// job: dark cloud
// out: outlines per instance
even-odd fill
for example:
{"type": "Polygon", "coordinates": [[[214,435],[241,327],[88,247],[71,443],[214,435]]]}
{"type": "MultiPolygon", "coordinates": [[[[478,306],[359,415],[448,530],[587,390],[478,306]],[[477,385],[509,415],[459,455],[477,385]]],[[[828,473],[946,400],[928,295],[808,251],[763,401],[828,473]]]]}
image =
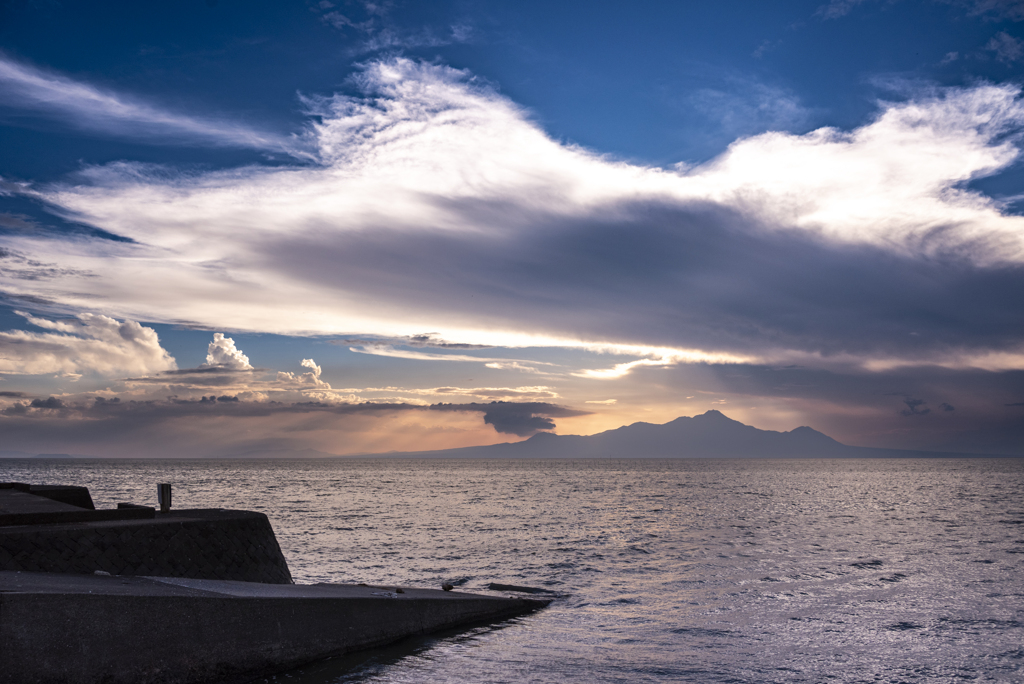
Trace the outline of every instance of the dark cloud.
{"type": "Polygon", "coordinates": [[[432,410],[455,411],[483,411],[485,423],[493,426],[498,433],[529,436],[539,431],[555,429],[556,425],[551,418],[587,415],[587,412],[542,402],[516,402],[494,401],[487,404],[442,404],[430,406],[432,410]]]}
{"type": "Polygon", "coordinates": [[[498,433],[528,436],[543,430],[551,430],[555,428],[555,422],[550,418],[586,415],[586,412],[541,402],[515,402],[495,401],[488,404],[444,404],[432,406],[436,410],[468,410],[479,410],[484,412],[484,422],[493,426],[498,433]]]}
{"type": "Polygon", "coordinates": [[[239,376],[250,377],[259,373],[265,373],[265,369],[252,368],[248,369],[232,369],[219,366],[181,369],[165,371],[149,376],[128,378],[124,381],[134,384],[142,384],[171,385],[175,387],[215,387],[235,385],[242,381],[239,376]]]}
{"type": "MultiPolygon", "coordinates": [[[[162,376],[181,376],[222,374],[226,375],[249,374],[261,370],[253,368],[243,369],[239,369],[227,368],[223,366],[208,366],[202,367],[170,370],[161,372],[157,377],[162,376]]],[[[155,378],[134,378],[130,380],[145,381],[149,381],[155,378]]]]}
{"type": "MultiPolygon", "coordinates": [[[[340,291],[371,290],[384,307],[420,307],[448,320],[474,320],[478,326],[516,329],[527,319],[535,332],[562,336],[567,329],[583,339],[613,339],[641,344],[759,353],[769,346],[829,355],[923,356],[973,350],[1014,349],[1021,343],[1024,306],[1016,293],[1024,290],[1024,265],[1007,265],[982,268],[954,251],[942,251],[943,230],[936,230],[921,248],[928,258],[899,254],[880,247],[830,244],[812,235],[758,229],[750,220],[721,207],[693,204],[687,207],[642,205],[617,207],[606,220],[557,220],[545,215],[521,217],[535,232],[510,236],[452,234],[442,231],[411,234],[383,227],[351,234],[335,249],[318,242],[268,242],[263,248],[289,277],[340,291]],[[402,269],[383,267],[400,262],[402,269]]],[[[471,206],[451,204],[444,211],[462,211],[466,224],[487,225],[512,209],[483,203],[471,206]]]]}
{"type": "MultiPolygon", "coordinates": [[[[71,276],[89,278],[96,277],[93,273],[80,269],[61,267],[56,264],[44,262],[29,258],[18,252],[8,249],[0,249],[0,259],[5,260],[4,271],[13,278],[26,281],[38,281],[71,276]]],[[[21,301],[35,303],[50,303],[46,300],[28,295],[10,295],[6,293],[2,293],[3,298],[15,302],[21,301]]]]}
{"type": "Polygon", "coordinates": [[[421,405],[397,403],[332,404],[318,401],[287,403],[273,401],[245,402],[232,395],[209,395],[196,400],[172,398],[166,401],[147,401],[95,398],[91,403],[69,404],[57,398],[35,399],[28,403],[16,403],[0,412],[0,416],[43,417],[45,411],[59,409],[76,414],[84,418],[107,419],[116,422],[130,421],[137,427],[156,424],[177,418],[214,415],[239,418],[268,417],[280,414],[306,414],[317,413],[341,415],[382,414],[390,412],[427,411],[482,413],[485,424],[492,425],[498,433],[528,436],[537,431],[554,429],[555,424],[552,418],[587,415],[587,412],[544,402],[504,402],[421,405]]]}
{"type": "Polygon", "coordinates": [[[926,402],[922,400],[913,398],[904,398],[904,403],[908,408],[900,411],[900,415],[907,417],[911,416],[924,415],[928,414],[931,410],[926,406],[926,402]]]}
{"type": "Polygon", "coordinates": [[[18,391],[0,391],[0,397],[7,398],[22,398],[26,396],[26,393],[18,391]]]}
{"type": "Polygon", "coordinates": [[[0,212],[0,230],[12,233],[36,233],[39,229],[39,225],[30,217],[23,214],[0,212]]]}
{"type": "Polygon", "coordinates": [[[955,407],[945,402],[940,404],[940,409],[946,412],[950,412],[955,411],[955,407]]]}
{"type": "Polygon", "coordinates": [[[519,436],[529,436],[539,431],[551,430],[555,428],[555,422],[549,418],[523,413],[512,413],[501,411],[497,412],[489,412],[484,415],[484,422],[492,425],[498,433],[513,434],[519,436]]]}
{"type": "Polygon", "coordinates": [[[62,409],[67,408],[67,405],[60,399],[51,396],[46,399],[39,399],[37,398],[32,400],[29,405],[32,408],[47,409],[51,410],[56,409],[62,409]]]}

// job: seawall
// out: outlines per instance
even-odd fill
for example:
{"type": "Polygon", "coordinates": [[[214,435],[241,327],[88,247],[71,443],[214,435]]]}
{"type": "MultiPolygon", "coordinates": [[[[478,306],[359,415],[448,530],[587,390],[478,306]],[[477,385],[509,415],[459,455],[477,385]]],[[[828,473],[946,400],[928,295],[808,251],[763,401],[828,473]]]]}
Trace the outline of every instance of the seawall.
{"type": "MultiPolygon", "coordinates": [[[[151,518],[0,526],[0,570],[89,574],[100,571],[115,575],[163,576],[273,583],[291,583],[291,575],[268,518],[263,513],[214,509],[179,510],[162,513],[150,511],[151,518]]],[[[107,511],[84,511],[77,515],[101,514],[107,511]]]]}
{"type": "Polygon", "coordinates": [[[530,612],[548,604],[547,600],[466,594],[425,589],[344,585],[273,585],[232,581],[0,572],[0,684],[197,684],[243,681],[296,667],[322,658],[385,644],[413,635],[530,612]]]}

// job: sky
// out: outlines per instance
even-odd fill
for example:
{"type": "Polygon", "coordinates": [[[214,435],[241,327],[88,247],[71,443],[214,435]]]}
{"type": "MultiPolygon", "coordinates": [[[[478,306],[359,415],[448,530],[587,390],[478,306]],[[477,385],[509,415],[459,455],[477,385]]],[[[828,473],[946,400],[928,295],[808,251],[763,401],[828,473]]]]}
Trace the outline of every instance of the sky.
{"type": "Polygon", "coordinates": [[[639,421],[659,423],[713,409],[761,429],[788,430],[805,424],[851,445],[1024,455],[1024,99],[1024,0],[820,0],[780,2],[543,2],[358,0],[141,3],[4,0],[0,10],[0,450],[116,457],[352,454],[426,450],[524,440],[537,432],[591,434],[639,421]]]}

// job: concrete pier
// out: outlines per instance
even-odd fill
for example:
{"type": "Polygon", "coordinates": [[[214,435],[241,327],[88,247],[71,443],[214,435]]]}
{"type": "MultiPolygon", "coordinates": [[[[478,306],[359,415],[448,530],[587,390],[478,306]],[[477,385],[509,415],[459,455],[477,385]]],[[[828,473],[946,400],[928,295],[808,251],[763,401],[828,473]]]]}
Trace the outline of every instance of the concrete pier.
{"type": "Polygon", "coordinates": [[[291,583],[291,575],[267,516],[258,512],[215,509],[188,509],[159,512],[148,506],[121,504],[115,509],[95,510],[87,488],[0,483],[0,570],[91,574],[98,570],[113,575],[167,576],[277,583],[291,583]]]}
{"type": "Polygon", "coordinates": [[[192,684],[241,681],[297,667],[319,659],[390,643],[408,636],[527,613],[547,605],[547,600],[480,595],[425,589],[350,585],[288,585],[200,579],[99,576],[0,571],[0,684],[192,684]]]}
{"type": "Polygon", "coordinates": [[[550,600],[466,594],[452,591],[336,584],[295,585],[267,517],[261,513],[216,509],[170,510],[170,493],[163,493],[163,509],[120,503],[117,509],[96,510],[86,487],[0,483],[0,684],[227,684],[287,670],[324,658],[394,642],[408,636],[510,617],[545,607],[550,600]]]}

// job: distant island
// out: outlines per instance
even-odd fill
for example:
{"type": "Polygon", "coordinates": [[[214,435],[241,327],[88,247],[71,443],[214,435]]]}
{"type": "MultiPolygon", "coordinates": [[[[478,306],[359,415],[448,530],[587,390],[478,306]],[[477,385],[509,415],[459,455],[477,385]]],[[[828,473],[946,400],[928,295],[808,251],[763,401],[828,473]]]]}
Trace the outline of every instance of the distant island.
{"type": "MultiPolygon", "coordinates": [[[[426,451],[371,453],[341,455],[309,448],[252,450],[198,458],[253,460],[258,459],[393,458],[515,458],[532,459],[641,458],[967,458],[1013,456],[1004,454],[925,451],[849,446],[807,426],[802,426],[786,432],[758,429],[730,418],[716,409],[691,417],[681,417],[664,424],[640,422],[588,436],[555,434],[550,432],[538,432],[528,439],[517,442],[426,451]]],[[[0,458],[78,459],[95,457],[76,454],[23,452],[0,450],[0,458]]]]}
{"type": "Polygon", "coordinates": [[[640,422],[588,436],[564,435],[541,432],[522,442],[418,452],[393,452],[385,454],[368,454],[364,456],[399,458],[755,458],[924,458],[991,457],[999,455],[906,450],[849,446],[809,427],[799,427],[787,432],[762,430],[729,418],[716,409],[691,417],[681,417],[664,424],[640,422]]]}

